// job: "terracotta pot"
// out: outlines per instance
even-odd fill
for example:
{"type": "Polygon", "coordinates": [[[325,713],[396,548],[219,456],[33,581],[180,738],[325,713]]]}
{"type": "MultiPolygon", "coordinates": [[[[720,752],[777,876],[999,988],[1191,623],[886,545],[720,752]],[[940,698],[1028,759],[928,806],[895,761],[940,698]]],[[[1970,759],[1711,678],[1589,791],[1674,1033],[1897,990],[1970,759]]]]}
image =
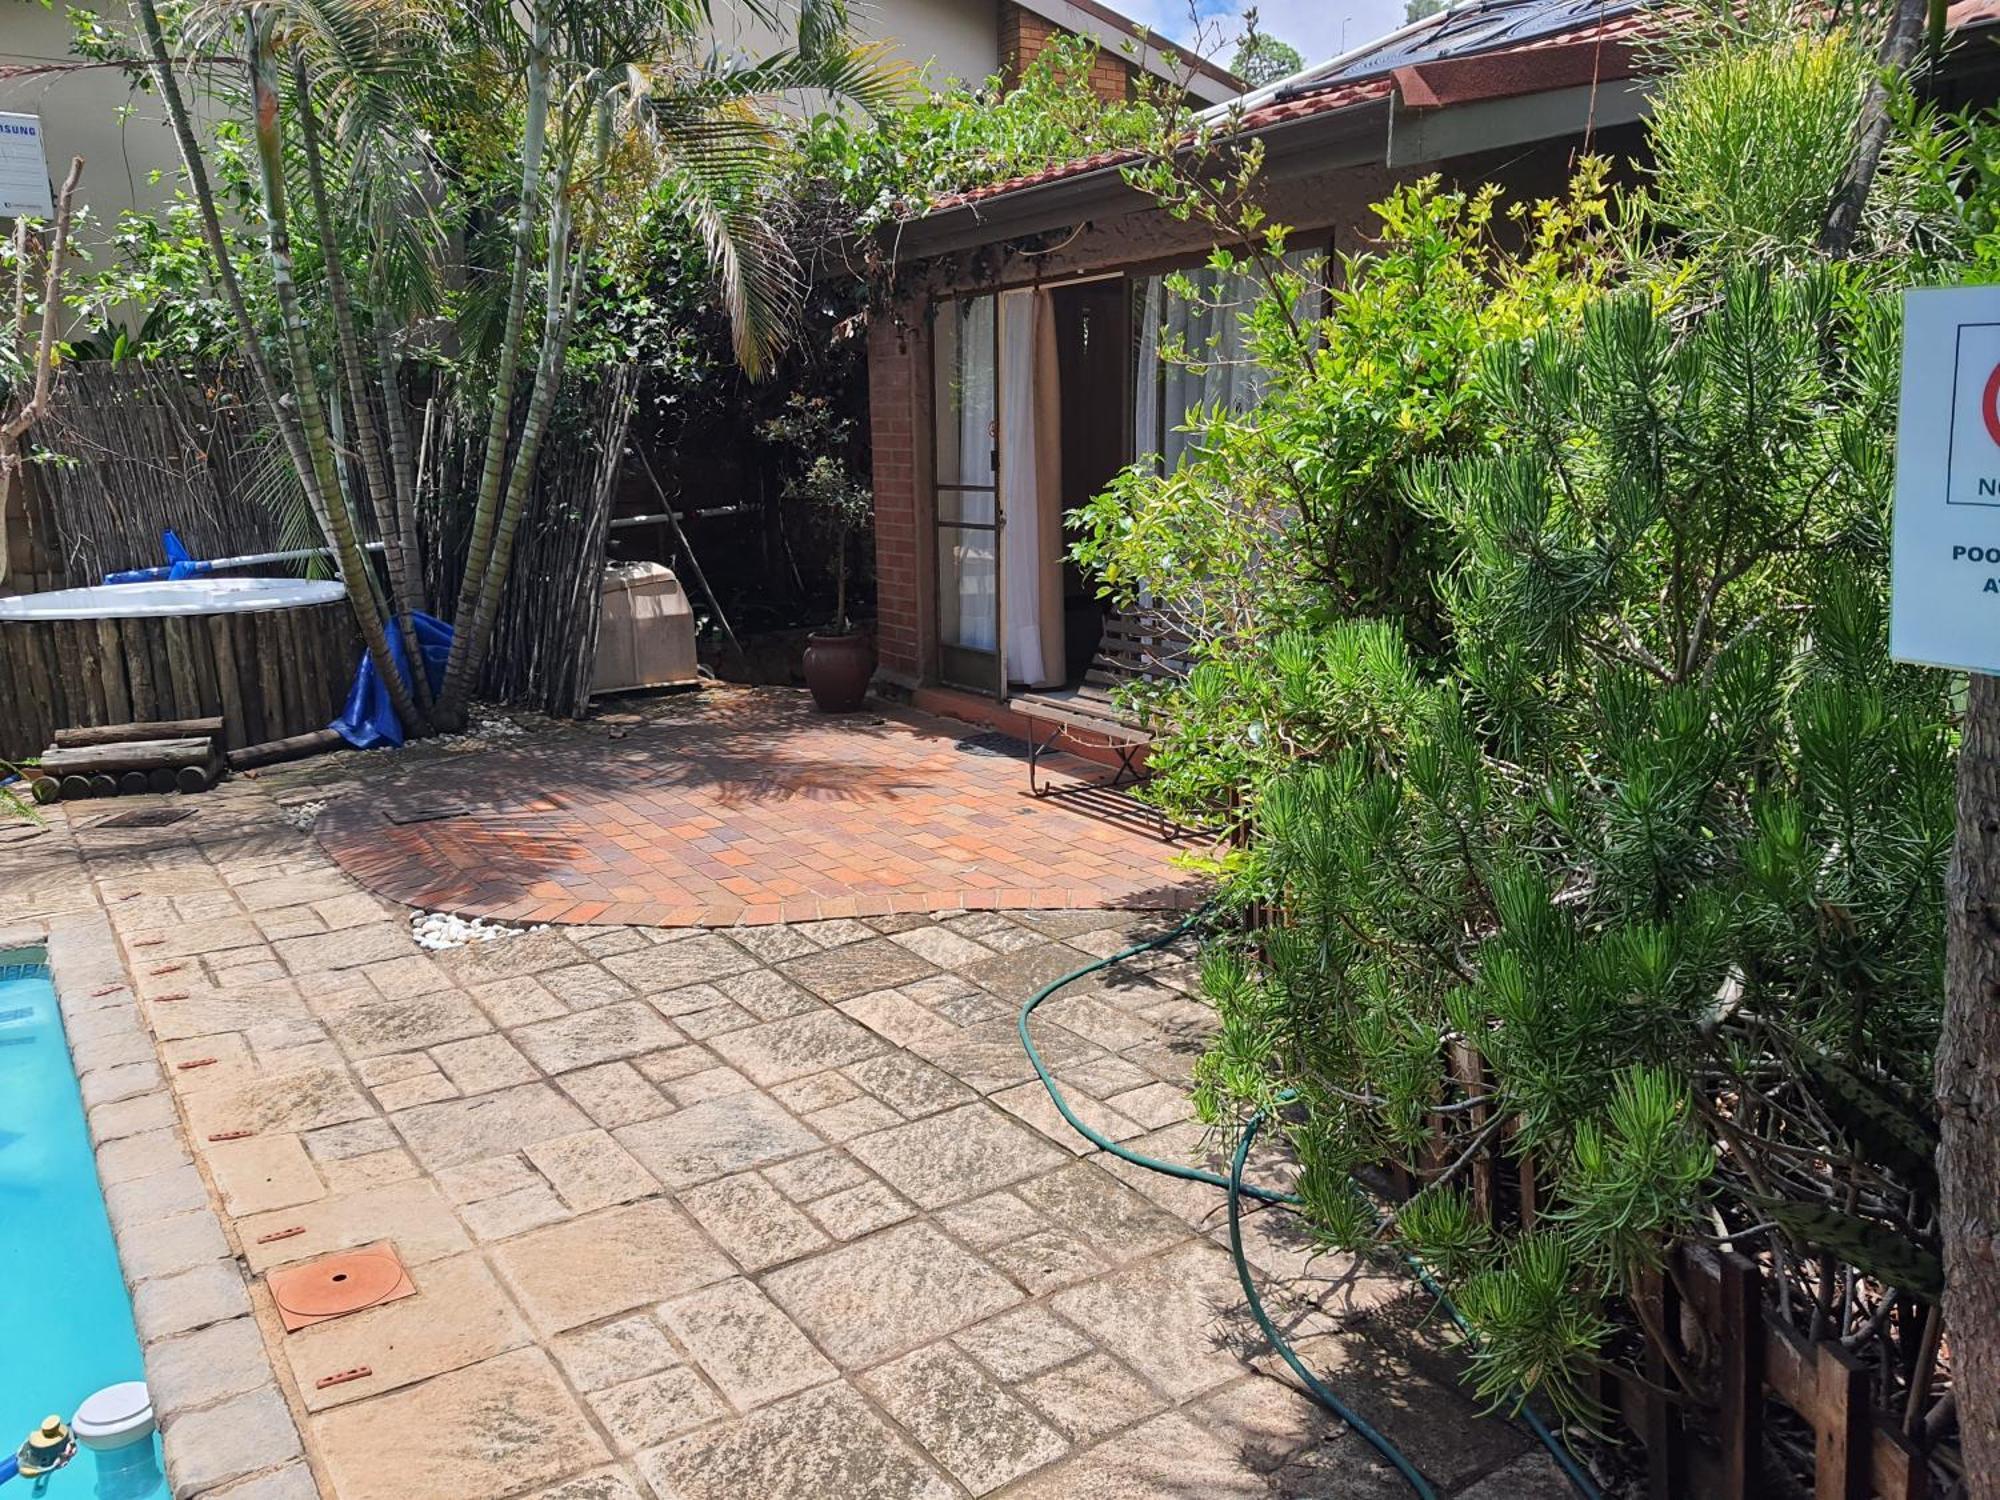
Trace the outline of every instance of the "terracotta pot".
{"type": "Polygon", "coordinates": [[[805,680],[819,710],[830,713],[852,712],[862,707],[875,666],[875,653],[871,637],[859,632],[848,634],[815,633],[809,637],[803,662],[805,680]]]}

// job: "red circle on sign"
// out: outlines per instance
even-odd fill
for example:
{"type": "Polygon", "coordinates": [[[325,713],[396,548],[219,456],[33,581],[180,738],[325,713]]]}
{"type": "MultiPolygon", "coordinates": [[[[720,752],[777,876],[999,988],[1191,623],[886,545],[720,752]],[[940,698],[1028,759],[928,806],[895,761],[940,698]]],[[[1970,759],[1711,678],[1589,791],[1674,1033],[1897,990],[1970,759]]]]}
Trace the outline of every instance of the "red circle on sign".
{"type": "Polygon", "coordinates": [[[1986,382],[1981,403],[1981,412],[1987,432],[1996,446],[2000,446],[2000,365],[1996,365],[1986,382]]]}

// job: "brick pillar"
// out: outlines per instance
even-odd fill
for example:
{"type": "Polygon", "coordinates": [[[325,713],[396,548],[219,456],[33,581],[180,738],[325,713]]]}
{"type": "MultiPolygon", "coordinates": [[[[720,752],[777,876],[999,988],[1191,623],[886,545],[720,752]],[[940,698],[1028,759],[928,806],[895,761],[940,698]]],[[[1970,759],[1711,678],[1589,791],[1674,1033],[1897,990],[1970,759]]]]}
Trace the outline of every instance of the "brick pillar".
{"type": "Polygon", "coordinates": [[[925,651],[924,522],[927,511],[921,500],[920,473],[928,408],[920,322],[915,309],[906,305],[875,314],[870,324],[868,352],[875,525],[878,657],[881,676],[913,686],[923,677],[925,651]]]}

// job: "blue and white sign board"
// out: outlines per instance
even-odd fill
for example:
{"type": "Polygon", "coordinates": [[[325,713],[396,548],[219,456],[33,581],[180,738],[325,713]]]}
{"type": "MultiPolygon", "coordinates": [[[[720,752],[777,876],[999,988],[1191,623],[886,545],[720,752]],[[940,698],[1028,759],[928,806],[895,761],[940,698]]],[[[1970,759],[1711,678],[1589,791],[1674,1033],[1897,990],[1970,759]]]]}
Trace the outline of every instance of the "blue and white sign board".
{"type": "Polygon", "coordinates": [[[0,218],[29,217],[48,220],[53,214],[53,204],[41,123],[36,115],[0,112],[0,218]]]}
{"type": "Polygon", "coordinates": [[[2000,675],[2000,285],[1914,290],[1904,293],[1904,344],[1897,449],[1892,555],[1891,654],[1896,660],[2000,675]]]}

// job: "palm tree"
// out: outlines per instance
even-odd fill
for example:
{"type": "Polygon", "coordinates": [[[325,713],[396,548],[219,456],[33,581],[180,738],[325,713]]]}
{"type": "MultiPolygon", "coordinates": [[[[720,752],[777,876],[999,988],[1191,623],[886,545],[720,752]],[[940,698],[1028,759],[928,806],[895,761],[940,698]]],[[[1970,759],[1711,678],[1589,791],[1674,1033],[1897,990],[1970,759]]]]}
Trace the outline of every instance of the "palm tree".
{"type": "MultiPolygon", "coordinates": [[[[784,102],[831,96],[874,108],[899,86],[874,50],[850,42],[844,0],[799,0],[790,45],[753,64],[721,57],[711,45],[708,0],[259,0],[213,0],[184,38],[212,54],[243,39],[276,309],[276,359],[239,286],[154,0],[137,0],[155,70],[244,349],[310,506],[337,558],[366,643],[407,727],[459,724],[487,651],[543,440],[561,388],[567,345],[606,220],[642,193],[664,193],[703,239],[743,368],[761,376],[790,330],[801,298],[798,271],[783,232],[784,102]],[[414,462],[396,369],[400,335],[428,306],[450,238],[434,230],[433,202],[460,189],[419,126],[442,78],[477,77],[481,118],[508,121],[511,230],[500,341],[479,382],[488,409],[450,659],[434,706],[420,670],[412,692],[389,664],[389,630],[417,662],[409,615],[422,604],[414,508],[414,462]],[[370,513],[383,540],[390,589],[383,599],[362,547],[359,517],[370,513]],[[351,419],[357,463],[342,463],[344,419],[351,419]],[[310,212],[295,226],[291,206],[301,177],[310,212]],[[541,317],[531,346],[528,305],[539,282],[541,317]],[[315,325],[299,278],[313,264],[315,325]],[[359,213],[335,212],[336,177],[359,213]],[[295,232],[309,241],[311,256],[293,254],[295,232]],[[524,365],[530,367],[526,405],[517,402],[524,365]]],[[[766,0],[746,7],[775,29],[781,16],[766,0]]]]}

